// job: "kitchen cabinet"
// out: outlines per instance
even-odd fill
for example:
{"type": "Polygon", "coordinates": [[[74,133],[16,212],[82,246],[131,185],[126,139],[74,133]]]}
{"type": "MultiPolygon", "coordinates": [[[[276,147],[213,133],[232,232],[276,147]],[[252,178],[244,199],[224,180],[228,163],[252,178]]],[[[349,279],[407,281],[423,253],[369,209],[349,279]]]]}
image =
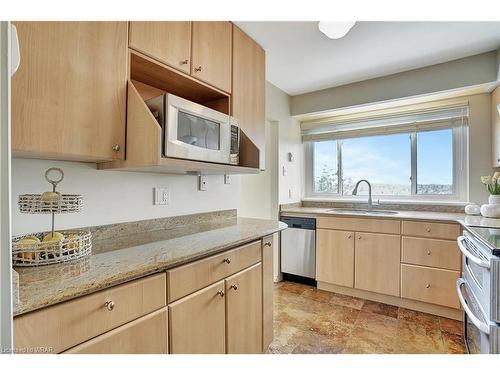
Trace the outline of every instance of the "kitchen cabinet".
{"type": "Polygon", "coordinates": [[[328,282],[334,284],[354,288],[354,256],[355,252],[354,247],[354,232],[324,229],[317,229],[316,234],[316,277],[318,281],[328,282]]]}
{"type": "Polygon", "coordinates": [[[446,239],[455,241],[460,234],[460,227],[458,224],[444,223],[440,223],[420,221],[402,221],[402,234],[407,235],[419,237],[426,237],[438,239],[446,239]]]}
{"type": "Polygon", "coordinates": [[[136,50],[185,73],[190,74],[191,56],[191,22],[187,21],[175,22],[168,22],[162,21],[158,22],[144,21],[131,21],[129,28],[129,47],[136,50]]]}
{"type": "Polygon", "coordinates": [[[227,353],[232,354],[262,353],[262,265],[259,263],[226,279],[225,281],[226,299],[226,306],[227,314],[226,318],[227,336],[227,353]]]}
{"type": "Polygon", "coordinates": [[[496,168],[500,167],[500,115],[498,107],[500,104],[500,85],[492,92],[491,97],[491,116],[492,138],[492,145],[493,163],[493,167],[496,168]]]}
{"type": "Polygon", "coordinates": [[[72,354],[167,354],[168,333],[167,332],[168,323],[167,318],[167,307],[126,324],[70,349],[63,353],[72,354]]]}
{"type": "Polygon", "coordinates": [[[355,233],[355,288],[361,289],[378,293],[396,296],[400,296],[400,236],[396,235],[379,234],[371,233],[355,233]]]}
{"type": "MultiPolygon", "coordinates": [[[[265,169],[265,51],[252,39],[237,27],[233,25],[232,97],[231,99],[232,109],[232,115],[238,119],[240,127],[258,149],[257,160],[246,160],[245,164],[255,165],[262,170],[265,169]]],[[[246,155],[247,150],[242,148],[240,158],[249,159],[251,154],[255,158],[255,153],[250,152],[246,155]]]]}
{"type": "Polygon", "coordinates": [[[170,346],[170,353],[175,354],[222,354],[226,352],[225,309],[225,292],[224,281],[221,281],[185,297],[169,305],[170,346]]]}
{"type": "Polygon", "coordinates": [[[228,93],[231,93],[232,43],[232,25],[230,22],[208,21],[197,21],[192,23],[192,54],[191,75],[228,93]]]}
{"type": "Polygon", "coordinates": [[[127,64],[127,22],[15,22],[19,38],[21,61],[20,67],[12,79],[12,148],[14,156],[61,160],[98,161],[124,159],[125,135],[127,64]]]}
{"type": "Polygon", "coordinates": [[[274,287],[273,274],[274,240],[272,235],[262,238],[262,324],[263,328],[262,339],[263,343],[261,349],[265,352],[273,340],[273,295],[274,287]]]}

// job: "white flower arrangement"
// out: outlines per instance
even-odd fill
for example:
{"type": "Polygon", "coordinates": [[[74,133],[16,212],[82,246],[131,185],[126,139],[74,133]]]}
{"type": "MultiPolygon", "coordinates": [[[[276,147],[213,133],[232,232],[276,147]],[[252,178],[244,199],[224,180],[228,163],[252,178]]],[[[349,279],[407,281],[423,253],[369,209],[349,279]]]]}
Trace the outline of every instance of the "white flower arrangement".
{"type": "Polygon", "coordinates": [[[493,176],[487,175],[489,176],[481,176],[481,182],[484,184],[491,195],[500,195],[500,172],[495,172],[493,176]]]}

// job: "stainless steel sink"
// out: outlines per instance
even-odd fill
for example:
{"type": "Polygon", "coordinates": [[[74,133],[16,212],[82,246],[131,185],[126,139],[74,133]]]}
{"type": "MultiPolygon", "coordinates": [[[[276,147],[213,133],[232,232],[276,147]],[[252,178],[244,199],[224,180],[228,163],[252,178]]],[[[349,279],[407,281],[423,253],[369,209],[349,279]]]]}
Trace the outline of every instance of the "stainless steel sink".
{"type": "Polygon", "coordinates": [[[359,208],[335,208],[327,211],[328,212],[346,213],[346,214],[350,213],[355,214],[379,214],[394,215],[398,214],[398,211],[384,210],[365,209],[359,208]]]}

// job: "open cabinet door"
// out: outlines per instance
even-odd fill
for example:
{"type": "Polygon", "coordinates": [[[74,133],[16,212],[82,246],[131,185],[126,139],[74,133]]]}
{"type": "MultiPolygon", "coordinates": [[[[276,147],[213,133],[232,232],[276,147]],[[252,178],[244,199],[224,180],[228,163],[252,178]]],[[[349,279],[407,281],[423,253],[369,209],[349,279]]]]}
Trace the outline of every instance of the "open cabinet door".
{"type": "Polygon", "coordinates": [[[10,107],[11,77],[18,65],[19,57],[16,53],[17,49],[15,28],[11,29],[11,22],[1,21],[0,26],[0,286],[0,347],[5,354],[12,350],[12,327],[13,323],[12,312],[12,275],[11,252],[11,150],[10,107]]]}

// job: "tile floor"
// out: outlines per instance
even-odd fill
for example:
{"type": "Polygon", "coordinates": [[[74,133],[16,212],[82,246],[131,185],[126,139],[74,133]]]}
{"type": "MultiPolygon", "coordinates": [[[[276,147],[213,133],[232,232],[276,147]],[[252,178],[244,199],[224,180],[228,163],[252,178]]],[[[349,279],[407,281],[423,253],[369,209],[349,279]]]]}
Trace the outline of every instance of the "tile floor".
{"type": "Polygon", "coordinates": [[[275,285],[274,310],[274,340],[269,348],[268,353],[395,353],[419,353],[464,354],[465,349],[461,335],[463,323],[456,321],[406,309],[319,290],[309,286],[288,282],[282,282],[275,285]]]}

